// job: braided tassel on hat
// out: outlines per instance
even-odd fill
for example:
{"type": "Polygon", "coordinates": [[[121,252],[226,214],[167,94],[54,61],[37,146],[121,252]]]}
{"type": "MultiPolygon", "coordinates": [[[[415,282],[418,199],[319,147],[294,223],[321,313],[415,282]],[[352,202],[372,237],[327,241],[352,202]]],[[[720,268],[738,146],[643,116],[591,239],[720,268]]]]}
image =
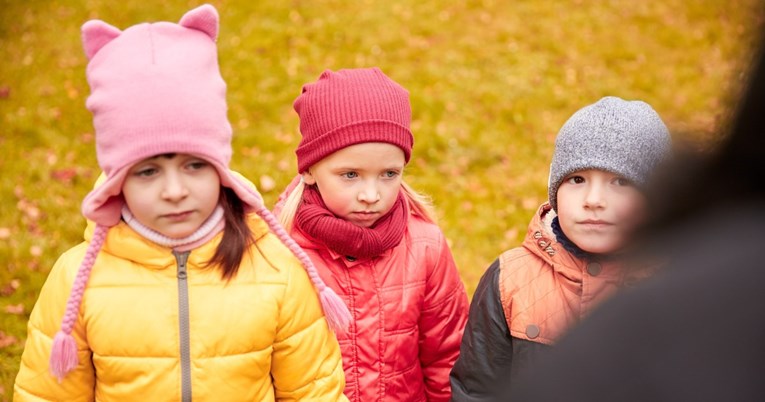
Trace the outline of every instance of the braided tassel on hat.
{"type": "Polygon", "coordinates": [[[102,225],[97,225],[92,238],[74,281],[60,329],[54,337],[49,364],[51,373],[60,381],[78,365],[77,348],[76,341],[72,335],[72,331],[78,315],[84,291],[90,276],[91,270],[104,241],[109,228],[102,225]]]}
{"type": "Polygon", "coordinates": [[[293,240],[281,225],[276,217],[266,207],[262,206],[255,211],[262,218],[281,241],[301,262],[314,286],[319,293],[321,305],[330,328],[336,333],[344,333],[347,329],[351,320],[351,316],[350,312],[345,304],[335,292],[328,286],[324,282],[319,275],[315,266],[303,249],[293,240]]]}

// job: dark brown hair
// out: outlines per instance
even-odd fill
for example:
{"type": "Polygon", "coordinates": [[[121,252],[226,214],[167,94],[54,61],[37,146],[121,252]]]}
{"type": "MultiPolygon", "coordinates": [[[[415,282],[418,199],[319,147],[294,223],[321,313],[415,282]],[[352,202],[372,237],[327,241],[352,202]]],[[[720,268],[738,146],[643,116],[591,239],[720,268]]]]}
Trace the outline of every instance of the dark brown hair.
{"type": "Polygon", "coordinates": [[[225,227],[223,231],[223,236],[213,256],[208,262],[208,266],[218,265],[221,268],[223,280],[231,280],[237,273],[243,258],[248,249],[254,242],[250,228],[247,224],[245,212],[243,203],[233,190],[226,187],[221,187],[220,203],[224,210],[225,227]]]}

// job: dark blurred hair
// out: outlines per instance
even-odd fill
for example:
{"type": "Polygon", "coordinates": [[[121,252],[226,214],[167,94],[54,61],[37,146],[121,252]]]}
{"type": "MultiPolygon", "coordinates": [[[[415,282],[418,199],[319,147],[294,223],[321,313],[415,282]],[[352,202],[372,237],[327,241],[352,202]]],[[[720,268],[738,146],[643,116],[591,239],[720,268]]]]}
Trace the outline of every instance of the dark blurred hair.
{"type": "Polygon", "coordinates": [[[652,228],[678,223],[709,208],[723,206],[733,207],[738,202],[765,201],[765,188],[762,183],[765,179],[765,53],[761,48],[754,57],[747,85],[732,120],[722,130],[723,139],[717,148],[710,154],[704,154],[679,151],[677,158],[661,171],[651,196],[656,212],[656,218],[652,228]]]}

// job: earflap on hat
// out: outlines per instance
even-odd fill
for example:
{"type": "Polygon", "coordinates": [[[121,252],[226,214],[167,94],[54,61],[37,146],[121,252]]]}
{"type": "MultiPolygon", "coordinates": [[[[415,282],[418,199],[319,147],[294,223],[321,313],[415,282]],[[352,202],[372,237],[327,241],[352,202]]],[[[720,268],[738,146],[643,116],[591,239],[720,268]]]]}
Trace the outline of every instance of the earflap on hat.
{"type": "Polygon", "coordinates": [[[87,194],[81,205],[81,211],[84,217],[98,224],[110,227],[119,223],[121,218],[121,209],[124,203],[124,199],[122,195],[122,185],[129,168],[124,168],[108,177],[103,172],[98,178],[92,191],[87,194]]]}

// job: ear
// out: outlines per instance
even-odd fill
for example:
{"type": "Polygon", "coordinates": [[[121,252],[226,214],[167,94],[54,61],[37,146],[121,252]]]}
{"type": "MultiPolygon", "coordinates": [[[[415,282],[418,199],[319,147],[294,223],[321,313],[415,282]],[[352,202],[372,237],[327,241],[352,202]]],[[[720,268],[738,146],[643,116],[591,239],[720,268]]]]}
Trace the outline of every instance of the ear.
{"type": "Polygon", "coordinates": [[[184,27],[201,31],[208,35],[213,41],[217,40],[219,25],[219,16],[217,10],[211,4],[205,4],[189,11],[183,16],[178,24],[184,27]]]}
{"type": "Polygon", "coordinates": [[[307,171],[301,174],[302,178],[302,181],[307,185],[313,185],[317,182],[313,176],[310,172],[311,171],[307,171]]]}
{"type": "Polygon", "coordinates": [[[120,35],[122,33],[119,29],[100,20],[89,20],[81,28],[82,41],[86,56],[89,60],[104,46],[120,35]]]}

